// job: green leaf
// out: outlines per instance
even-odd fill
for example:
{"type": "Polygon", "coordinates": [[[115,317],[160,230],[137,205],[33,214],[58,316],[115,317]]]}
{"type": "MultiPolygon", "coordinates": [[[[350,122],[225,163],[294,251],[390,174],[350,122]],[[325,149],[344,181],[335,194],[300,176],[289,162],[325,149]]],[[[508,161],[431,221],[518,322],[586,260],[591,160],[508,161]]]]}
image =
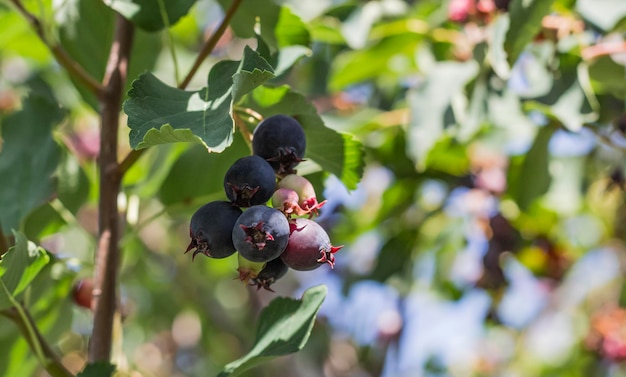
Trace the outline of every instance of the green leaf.
{"type": "Polygon", "coordinates": [[[275,32],[278,46],[282,48],[288,46],[296,45],[309,46],[311,41],[310,33],[305,23],[286,6],[281,7],[278,21],[275,32]]]}
{"type": "Polygon", "coordinates": [[[107,362],[97,362],[95,363],[91,363],[85,366],[85,368],[75,377],[111,377],[114,373],[116,369],[116,366],[111,364],[107,362]]]}
{"type": "Polygon", "coordinates": [[[64,114],[53,99],[48,87],[32,84],[30,94],[23,102],[22,109],[7,116],[2,121],[2,137],[4,141],[0,154],[0,174],[2,181],[0,188],[0,224],[4,233],[9,233],[11,229],[18,229],[23,218],[31,211],[47,201],[52,195],[55,189],[55,184],[53,176],[60,158],[61,150],[52,137],[52,129],[62,119],[64,114]]]}
{"type": "Polygon", "coordinates": [[[261,312],[255,344],[250,352],[241,358],[226,365],[218,377],[235,376],[257,365],[274,357],[281,356],[296,352],[303,348],[309,338],[318,311],[327,293],[327,288],[323,285],[309,288],[304,293],[301,300],[297,300],[281,297],[275,299],[261,312]]]}
{"type": "Polygon", "coordinates": [[[509,6],[510,24],[504,44],[504,48],[508,55],[507,60],[511,67],[525,48],[535,37],[541,29],[541,22],[544,16],[550,13],[552,5],[556,0],[512,0],[509,6]]]}
{"type": "MultiPolygon", "coordinates": [[[[66,263],[51,258],[52,262],[46,265],[31,283],[28,296],[28,300],[24,299],[24,305],[32,316],[38,328],[49,344],[56,344],[63,337],[67,337],[73,324],[74,307],[70,294],[75,274],[67,269],[66,263]]],[[[29,371],[34,371],[38,365],[38,361],[25,339],[12,322],[0,315],[0,349],[7,351],[0,353],[0,376],[27,376],[34,375],[29,371]]]]}
{"type": "MultiPolygon", "coordinates": [[[[260,33],[264,40],[272,47],[276,47],[277,43],[275,34],[275,30],[279,20],[279,16],[281,12],[280,6],[272,0],[256,0],[252,1],[242,1],[230,22],[230,26],[236,35],[243,38],[253,38],[256,36],[255,25],[260,24],[260,33]]],[[[223,9],[227,10],[230,6],[233,0],[217,0],[223,9]]]]}
{"type": "Polygon", "coordinates": [[[410,118],[408,136],[409,153],[417,164],[425,168],[425,158],[431,149],[444,134],[445,127],[454,123],[446,117],[452,101],[455,96],[463,95],[463,90],[467,82],[474,78],[478,72],[478,65],[475,60],[463,63],[449,62],[440,63],[433,67],[426,78],[425,82],[419,87],[409,92],[408,97],[410,112],[410,118]]]}
{"type": "Polygon", "coordinates": [[[231,115],[232,103],[265,81],[273,77],[273,68],[256,52],[246,46],[242,61],[221,61],[210,70],[208,81],[208,87],[196,92],[190,92],[171,87],[160,81],[151,73],[142,74],[133,84],[124,105],[124,110],[128,116],[128,124],[131,129],[130,140],[131,148],[140,149],[159,144],[183,141],[202,143],[209,151],[221,152],[233,142],[234,121],[231,115]]]}
{"type": "Polygon", "coordinates": [[[519,207],[524,211],[528,210],[533,202],[547,191],[550,186],[551,178],[548,165],[549,161],[549,142],[555,131],[555,127],[545,126],[540,129],[531,148],[527,153],[522,164],[521,169],[517,178],[517,184],[509,185],[515,192],[512,193],[519,207]]]}
{"type": "Polygon", "coordinates": [[[417,46],[421,41],[422,37],[413,33],[405,33],[383,39],[371,47],[361,50],[347,52],[339,55],[333,63],[333,68],[329,82],[329,87],[335,91],[340,90],[348,86],[368,80],[378,78],[382,75],[388,74],[396,76],[399,76],[414,68],[415,64],[412,59],[401,61],[401,56],[410,56],[414,53],[417,46]],[[394,57],[400,64],[391,64],[394,57]]]}
{"type": "Polygon", "coordinates": [[[618,98],[622,98],[626,96],[626,76],[625,67],[617,63],[609,56],[603,56],[592,61],[588,69],[591,81],[595,92],[598,93],[609,93],[618,98]]]}
{"type": "MultiPolygon", "coordinates": [[[[0,261],[0,272],[1,282],[12,296],[15,296],[22,292],[33,280],[45,265],[49,263],[50,259],[49,255],[43,249],[28,241],[22,233],[18,232],[14,232],[16,243],[2,257],[0,261]]],[[[8,309],[13,306],[10,297],[8,297],[4,289],[0,289],[0,310],[8,309]]]]}
{"type": "Polygon", "coordinates": [[[58,178],[57,191],[58,199],[62,202],[66,209],[74,214],[87,199],[89,194],[89,189],[90,183],[88,178],[75,155],[66,150],[56,173],[58,178]]]}
{"type": "Polygon", "coordinates": [[[280,114],[290,115],[297,119],[303,127],[307,138],[307,147],[305,159],[310,159],[316,162],[325,170],[337,176],[350,189],[354,189],[362,176],[363,170],[363,153],[361,143],[353,139],[350,135],[340,133],[325,126],[315,107],[302,95],[292,90],[287,86],[273,87],[261,86],[255,90],[242,101],[241,106],[251,108],[265,117],[280,114]]]}
{"type": "Polygon", "coordinates": [[[162,1],[169,25],[173,25],[182,17],[187,14],[195,2],[195,0],[180,0],[176,1],[158,0],[105,0],[104,3],[131,21],[139,27],[147,31],[152,32],[160,30],[166,26],[162,16],[159,2],[162,1]]]}

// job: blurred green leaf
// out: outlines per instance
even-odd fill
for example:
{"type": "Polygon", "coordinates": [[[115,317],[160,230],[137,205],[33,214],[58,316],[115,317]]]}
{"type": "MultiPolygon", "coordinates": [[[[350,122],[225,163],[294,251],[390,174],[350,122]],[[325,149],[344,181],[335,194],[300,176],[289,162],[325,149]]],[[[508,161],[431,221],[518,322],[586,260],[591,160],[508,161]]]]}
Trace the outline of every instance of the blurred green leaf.
{"type": "Polygon", "coordinates": [[[548,188],[550,187],[551,177],[549,170],[549,153],[548,146],[551,138],[555,131],[555,127],[545,126],[539,130],[539,131],[532,146],[526,155],[520,169],[519,174],[515,181],[508,186],[513,190],[512,194],[519,207],[524,211],[527,211],[536,199],[547,192],[548,188]]]}
{"type": "Polygon", "coordinates": [[[305,97],[286,86],[274,87],[261,86],[244,99],[241,105],[252,109],[265,117],[277,114],[291,115],[299,121],[303,127],[307,138],[307,147],[305,159],[311,159],[320,165],[325,170],[339,177],[349,189],[355,188],[362,175],[364,165],[362,148],[360,143],[347,134],[343,134],[326,127],[316,109],[305,97]]]}
{"type": "Polygon", "coordinates": [[[611,30],[618,22],[626,17],[626,2],[619,0],[576,0],[576,10],[586,19],[605,31],[611,30]]]}
{"type": "Polygon", "coordinates": [[[57,197],[70,212],[75,213],[87,199],[89,194],[90,183],[88,178],[75,155],[66,150],[63,155],[62,160],[57,170],[56,175],[58,177],[57,192],[57,197]]]}
{"type": "Polygon", "coordinates": [[[509,6],[510,23],[504,44],[504,49],[508,54],[507,58],[510,66],[514,64],[521,53],[526,47],[535,37],[541,29],[541,23],[544,16],[549,14],[555,0],[512,0],[509,6]]]}
{"type": "Polygon", "coordinates": [[[61,149],[52,137],[52,129],[63,117],[64,113],[58,106],[47,86],[39,84],[33,84],[29,95],[23,102],[22,108],[18,111],[7,115],[2,121],[2,137],[4,141],[0,154],[0,174],[2,181],[0,188],[0,224],[4,233],[8,234],[11,229],[18,229],[21,222],[29,212],[46,202],[53,194],[56,185],[53,175],[61,155],[61,149]]]}
{"type": "Polygon", "coordinates": [[[283,297],[276,298],[261,312],[255,344],[250,352],[241,358],[226,365],[218,377],[236,376],[256,365],[269,360],[274,357],[281,356],[296,352],[302,349],[306,343],[313,327],[317,313],[327,293],[327,287],[322,285],[310,288],[304,292],[301,301],[283,297]]]}
{"type": "Polygon", "coordinates": [[[232,104],[244,95],[273,76],[273,68],[256,52],[246,46],[242,61],[221,61],[212,68],[208,80],[208,88],[204,88],[197,92],[190,92],[171,87],[160,81],[152,73],[145,73],[134,81],[128,99],[124,104],[124,110],[128,116],[128,124],[131,129],[130,140],[131,148],[140,149],[159,144],[183,141],[201,143],[212,152],[221,152],[233,142],[234,122],[230,112],[232,104]]]}
{"type": "Polygon", "coordinates": [[[190,9],[194,4],[196,0],[182,0],[178,1],[156,0],[105,0],[104,3],[131,21],[139,27],[147,31],[152,32],[160,30],[166,26],[163,19],[160,1],[162,1],[169,25],[173,25],[182,17],[188,13],[190,9]]]}
{"type": "MultiPolygon", "coordinates": [[[[558,78],[554,80],[551,89],[544,95],[534,100],[541,104],[537,107],[545,113],[552,116],[557,119],[568,129],[574,132],[579,131],[584,123],[595,120],[596,115],[593,111],[591,103],[585,92],[580,81],[578,72],[579,64],[578,58],[567,55],[563,55],[560,60],[561,71],[558,78]]],[[[590,99],[595,103],[595,98],[590,99]]]]}
{"type": "MultiPolygon", "coordinates": [[[[256,34],[255,29],[257,22],[260,26],[260,33],[266,43],[275,48],[277,44],[275,32],[281,12],[280,6],[274,0],[256,0],[254,1],[242,1],[230,22],[230,26],[236,35],[243,38],[254,38],[256,34]]],[[[217,0],[225,11],[230,7],[232,0],[217,0]]]]}
{"type": "Polygon", "coordinates": [[[311,40],[310,34],[305,23],[287,7],[281,7],[278,21],[275,32],[278,45],[281,49],[287,46],[298,45],[307,46],[310,44],[311,40]]]}
{"type": "Polygon", "coordinates": [[[626,96],[626,70],[624,66],[615,62],[610,56],[602,56],[591,62],[588,69],[590,78],[595,92],[600,93],[608,93],[618,98],[626,96]]]}
{"type": "Polygon", "coordinates": [[[423,37],[414,33],[405,33],[383,39],[370,47],[360,50],[346,52],[338,56],[333,63],[331,76],[329,82],[329,87],[334,91],[340,90],[350,85],[358,83],[367,80],[374,79],[386,74],[401,76],[410,71],[415,69],[415,64],[413,59],[405,59],[405,57],[410,56],[414,53],[418,44],[422,41],[423,37]]]}
{"type": "Polygon", "coordinates": [[[7,289],[0,289],[0,310],[4,310],[13,306],[11,298],[7,296],[7,292],[13,296],[15,296],[22,292],[33,280],[45,265],[49,263],[50,258],[44,250],[28,240],[21,232],[14,232],[16,243],[4,254],[0,260],[0,282],[7,289]]]}
{"type": "Polygon", "coordinates": [[[508,13],[503,13],[498,16],[493,24],[493,27],[490,29],[492,41],[489,45],[490,62],[493,69],[499,77],[505,79],[509,78],[511,71],[511,66],[507,58],[507,52],[505,49],[506,35],[509,29],[510,23],[510,17],[508,13]]]}
{"type": "Polygon", "coordinates": [[[410,107],[409,134],[408,144],[409,152],[415,163],[424,167],[426,155],[444,134],[445,127],[452,124],[451,120],[446,119],[446,115],[450,108],[451,102],[455,96],[463,95],[463,90],[467,82],[474,78],[478,72],[478,65],[476,61],[469,61],[464,63],[450,62],[443,62],[434,66],[426,77],[424,82],[417,88],[410,91],[407,98],[410,107]]]}
{"type": "Polygon", "coordinates": [[[40,64],[47,63],[51,60],[52,56],[46,45],[42,42],[26,19],[16,12],[9,8],[4,8],[0,7],[0,25],[3,25],[0,29],[0,51],[9,56],[14,55],[32,59],[40,64]]]}
{"type": "Polygon", "coordinates": [[[98,362],[96,363],[91,363],[85,366],[85,368],[79,373],[78,373],[76,377],[112,377],[116,369],[115,365],[113,365],[107,362],[98,362]]]}

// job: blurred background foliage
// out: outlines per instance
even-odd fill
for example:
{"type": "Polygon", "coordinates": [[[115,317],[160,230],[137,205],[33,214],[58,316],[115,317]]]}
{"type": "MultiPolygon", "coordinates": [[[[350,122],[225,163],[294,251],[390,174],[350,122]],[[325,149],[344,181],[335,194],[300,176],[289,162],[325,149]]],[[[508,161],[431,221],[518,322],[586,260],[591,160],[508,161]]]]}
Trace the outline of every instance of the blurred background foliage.
{"type": "MultiPolygon", "coordinates": [[[[333,243],[343,245],[333,271],[325,266],[313,272],[289,274],[273,286],[276,292],[258,291],[235,280],[236,258],[194,261],[183,253],[188,243],[188,218],[205,201],[225,198],[221,178],[231,162],[250,151],[237,131],[233,145],[220,154],[207,154],[203,146],[184,142],[151,147],[125,176],[119,200],[125,219],[121,284],[123,328],[116,328],[114,358],[120,376],[215,376],[224,365],[245,353],[252,345],[259,311],[276,296],[298,296],[308,287],[324,283],[329,290],[308,344],[300,353],[271,361],[246,373],[250,376],[626,376],[626,297],[623,290],[626,209],[624,203],[626,132],[626,3],[622,0],[379,0],[375,1],[307,0],[245,0],[227,32],[188,89],[205,87],[209,67],[223,59],[240,60],[244,46],[256,47],[255,31],[276,54],[274,85],[287,84],[313,102],[328,127],[352,135],[363,144],[365,165],[363,177],[353,190],[309,160],[299,168],[328,202],[318,219],[332,235],[333,243]]],[[[39,327],[72,372],[84,368],[91,312],[72,303],[72,285],[92,275],[97,228],[97,173],[99,130],[95,99],[78,83],[73,83],[26,21],[9,3],[0,1],[0,224],[6,237],[15,228],[51,253],[52,259],[33,284],[28,307],[39,327]]],[[[181,1],[169,28],[138,16],[132,20],[144,29],[137,32],[130,68],[131,79],[148,70],[173,87],[191,64],[203,42],[220,21],[231,0],[181,1]]],[[[58,42],[93,76],[101,80],[112,34],[114,9],[127,15],[129,2],[27,0],[23,3],[42,20],[47,38],[58,42]]],[[[44,376],[24,339],[7,319],[0,319],[0,376],[44,376]]],[[[128,128],[121,129],[120,159],[129,152],[128,128]]]]}

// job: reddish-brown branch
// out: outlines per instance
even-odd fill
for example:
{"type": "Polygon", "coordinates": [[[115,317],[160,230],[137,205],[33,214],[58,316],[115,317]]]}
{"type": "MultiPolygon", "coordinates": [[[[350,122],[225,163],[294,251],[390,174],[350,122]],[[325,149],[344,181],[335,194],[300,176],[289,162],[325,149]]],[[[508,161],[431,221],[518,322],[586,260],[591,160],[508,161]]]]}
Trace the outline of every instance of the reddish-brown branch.
{"type": "Polygon", "coordinates": [[[116,15],[115,33],[109,56],[103,81],[104,93],[100,100],[101,134],[99,163],[100,179],[99,222],[99,240],[96,254],[94,280],[94,291],[92,306],[94,310],[94,325],[89,350],[89,358],[90,362],[101,361],[109,361],[111,353],[114,316],[117,308],[117,287],[120,258],[119,242],[120,236],[120,218],[118,211],[117,199],[120,189],[121,176],[117,159],[119,117],[123,96],[123,91],[127,76],[127,71],[134,33],[134,28],[131,22],[120,15],[116,15]]]}
{"type": "MultiPolygon", "coordinates": [[[[182,82],[178,86],[179,89],[185,89],[188,85],[195,74],[208,55],[210,55],[227,28],[231,19],[243,0],[234,0],[230,7],[227,11],[224,18],[218,27],[208,40],[207,40],[196,58],[192,67],[182,82]]],[[[120,173],[122,177],[144,153],[147,149],[142,149],[140,150],[132,150],[122,161],[120,165],[120,173]]]]}
{"type": "Polygon", "coordinates": [[[27,20],[29,22],[40,39],[48,47],[58,63],[68,71],[70,75],[84,85],[93,93],[99,97],[103,94],[104,89],[101,84],[79,65],[59,44],[53,43],[47,40],[44,29],[40,20],[26,9],[23,5],[20,0],[11,0],[11,1],[17,9],[27,20]]]}

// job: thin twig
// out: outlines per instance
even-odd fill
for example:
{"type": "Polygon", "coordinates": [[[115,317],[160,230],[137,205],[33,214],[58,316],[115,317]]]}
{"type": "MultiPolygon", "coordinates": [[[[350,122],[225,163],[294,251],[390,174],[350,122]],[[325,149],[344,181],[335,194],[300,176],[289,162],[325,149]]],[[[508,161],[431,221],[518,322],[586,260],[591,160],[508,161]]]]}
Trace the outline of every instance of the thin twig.
{"type": "Polygon", "coordinates": [[[45,32],[41,21],[24,7],[20,0],[10,0],[21,14],[24,16],[31,25],[42,42],[48,47],[59,64],[67,70],[71,76],[77,79],[80,83],[84,85],[93,93],[99,97],[103,94],[104,87],[95,79],[64,50],[62,46],[56,43],[53,43],[46,38],[45,32]]]}
{"type": "Polygon", "coordinates": [[[126,174],[126,173],[136,162],[143,154],[147,149],[142,149],[138,150],[132,149],[128,154],[121,162],[119,168],[119,172],[122,177],[126,174]]]}
{"type": "Polygon", "coordinates": [[[219,26],[216,30],[206,42],[201,50],[188,74],[178,87],[182,89],[186,88],[189,83],[207,56],[211,53],[226,30],[230,21],[231,20],[242,1],[243,0],[233,0],[232,4],[225,14],[224,18],[219,26]]]}
{"type": "Polygon", "coordinates": [[[248,128],[247,127],[245,123],[241,118],[238,113],[234,112],[233,111],[233,115],[234,121],[236,126],[242,134],[242,137],[252,153],[252,134],[248,128]]]}
{"type": "Polygon", "coordinates": [[[110,361],[113,339],[113,327],[117,304],[118,273],[120,260],[119,240],[120,236],[120,218],[117,201],[120,188],[121,177],[117,158],[119,118],[134,33],[133,23],[117,13],[115,25],[115,33],[106,68],[103,83],[106,92],[100,99],[101,134],[100,141],[100,154],[98,162],[100,175],[99,222],[99,239],[96,254],[92,306],[94,311],[93,330],[89,350],[89,362],[110,361]]]}
{"type": "MultiPolygon", "coordinates": [[[[234,0],[230,7],[227,11],[221,23],[208,40],[206,41],[198,55],[192,67],[182,82],[178,86],[179,89],[185,89],[189,84],[191,80],[207,56],[209,56],[223,35],[227,28],[229,23],[242,1],[243,0],[234,0]]],[[[146,149],[142,149],[140,150],[132,150],[121,162],[119,171],[122,176],[128,171],[141,156],[145,153],[146,149]]]]}
{"type": "Polygon", "coordinates": [[[42,365],[48,374],[53,377],[73,377],[73,374],[65,368],[58,356],[40,332],[34,320],[26,308],[21,307],[22,311],[21,314],[17,307],[2,311],[1,310],[0,314],[13,321],[18,329],[29,345],[32,350],[39,350],[44,359],[42,365]]]}

